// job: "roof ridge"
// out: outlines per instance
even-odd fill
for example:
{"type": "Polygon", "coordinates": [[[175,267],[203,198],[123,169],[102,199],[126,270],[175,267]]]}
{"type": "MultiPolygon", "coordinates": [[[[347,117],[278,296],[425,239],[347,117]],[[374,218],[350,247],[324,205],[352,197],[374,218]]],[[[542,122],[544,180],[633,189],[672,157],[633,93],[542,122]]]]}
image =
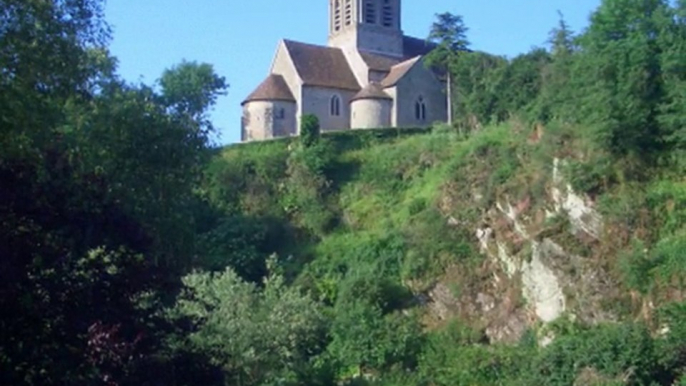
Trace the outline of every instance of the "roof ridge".
{"type": "Polygon", "coordinates": [[[386,77],[381,81],[381,85],[385,88],[387,88],[395,86],[399,80],[403,78],[420,60],[422,58],[422,54],[414,57],[397,64],[393,66],[386,77]]]}
{"type": "Polygon", "coordinates": [[[285,39],[283,39],[287,53],[303,85],[352,90],[353,91],[360,91],[360,85],[354,74],[349,62],[341,48],[304,43],[285,39]]]}
{"type": "Polygon", "coordinates": [[[294,97],[284,78],[281,74],[270,73],[257,87],[241,104],[245,104],[249,102],[258,101],[281,101],[296,102],[294,97]]]}
{"type": "Polygon", "coordinates": [[[351,98],[351,102],[356,100],[365,99],[383,99],[392,100],[393,98],[385,92],[382,85],[378,82],[369,82],[364,88],[351,98]]]}

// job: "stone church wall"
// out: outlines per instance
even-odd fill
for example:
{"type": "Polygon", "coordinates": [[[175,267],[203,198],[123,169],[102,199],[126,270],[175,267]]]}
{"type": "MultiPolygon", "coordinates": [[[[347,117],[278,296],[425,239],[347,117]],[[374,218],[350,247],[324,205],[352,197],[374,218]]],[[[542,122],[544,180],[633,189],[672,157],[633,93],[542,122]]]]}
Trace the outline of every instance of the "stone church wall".
{"type": "Polygon", "coordinates": [[[447,100],[443,85],[425,66],[423,61],[420,61],[399,81],[394,89],[388,94],[394,97],[395,101],[394,112],[395,118],[392,123],[399,127],[408,127],[427,126],[432,124],[437,121],[441,121],[445,122],[447,119],[447,100]],[[426,108],[426,118],[423,122],[416,119],[415,112],[415,104],[420,96],[423,98],[426,108]]]}
{"type": "Polygon", "coordinates": [[[242,126],[242,141],[248,141],[261,140],[284,136],[289,136],[297,134],[296,127],[296,104],[292,102],[278,101],[254,101],[245,104],[243,109],[242,126]]]}
{"type": "Polygon", "coordinates": [[[356,92],[329,88],[307,86],[303,86],[302,91],[302,102],[301,112],[303,115],[308,114],[313,114],[318,117],[322,131],[346,129],[350,127],[350,101],[356,92]],[[338,95],[340,99],[340,116],[331,116],[331,100],[334,95],[338,95]]]}
{"type": "MultiPolygon", "coordinates": [[[[284,79],[296,100],[300,101],[302,93],[302,83],[289,56],[284,42],[283,41],[279,43],[270,71],[270,73],[281,75],[284,79]]],[[[296,108],[296,122],[294,127],[299,128],[299,118],[301,113],[299,104],[296,108]]],[[[296,133],[299,131],[296,128],[296,133]]]]}
{"type": "Polygon", "coordinates": [[[359,100],[353,101],[351,105],[352,112],[351,119],[351,129],[368,129],[389,127],[391,123],[391,119],[392,101],[385,99],[363,99],[359,100]]]}

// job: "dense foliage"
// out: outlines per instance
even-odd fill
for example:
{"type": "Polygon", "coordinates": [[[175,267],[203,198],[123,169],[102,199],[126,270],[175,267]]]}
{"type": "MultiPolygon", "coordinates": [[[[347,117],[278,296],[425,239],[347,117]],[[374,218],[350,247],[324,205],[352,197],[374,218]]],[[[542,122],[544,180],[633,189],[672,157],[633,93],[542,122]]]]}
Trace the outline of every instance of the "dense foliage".
{"type": "Polygon", "coordinates": [[[116,60],[107,52],[108,35],[100,0],[0,0],[0,385],[665,385],[686,384],[686,260],[686,106],[686,2],[604,0],[591,18],[589,28],[575,36],[562,20],[550,37],[551,46],[508,59],[470,50],[462,17],[440,13],[429,38],[439,44],[429,63],[447,74],[454,87],[454,126],[438,125],[432,129],[375,130],[321,134],[316,116],[303,116],[299,138],[212,148],[209,110],[228,85],[209,65],[185,61],[164,71],[157,85],[128,84],[117,76],[116,60]],[[474,232],[502,196],[531,198],[532,205],[544,206],[554,159],[565,158],[562,174],[577,191],[593,198],[606,223],[606,232],[593,244],[570,233],[565,222],[549,218],[539,231],[613,274],[619,288],[608,288],[603,312],[617,316],[614,322],[586,323],[566,317],[544,326],[532,324],[517,342],[497,343],[486,336],[484,323],[464,316],[441,321],[427,304],[426,293],[437,283],[447,283],[457,300],[476,292],[493,277],[492,266],[480,252],[474,232]]]}

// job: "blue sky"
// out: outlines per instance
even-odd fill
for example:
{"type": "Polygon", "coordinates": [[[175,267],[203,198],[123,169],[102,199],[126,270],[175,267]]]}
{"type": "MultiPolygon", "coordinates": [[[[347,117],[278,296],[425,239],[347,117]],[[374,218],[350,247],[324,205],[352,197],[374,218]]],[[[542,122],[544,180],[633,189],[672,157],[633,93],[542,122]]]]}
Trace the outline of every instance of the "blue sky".
{"type": "MultiPolygon", "coordinates": [[[[317,44],[326,44],[328,21],[328,0],[252,0],[248,1],[230,0],[108,0],[105,17],[113,28],[112,53],[119,61],[119,72],[126,80],[153,84],[165,69],[185,60],[210,63],[215,66],[215,71],[226,78],[230,86],[227,95],[219,100],[212,113],[213,122],[219,129],[218,143],[236,143],[240,137],[240,102],[266,77],[279,39],[284,38],[317,44]]],[[[558,22],[557,10],[561,10],[572,30],[579,31],[586,27],[590,13],[599,5],[601,0],[404,0],[402,21],[405,34],[422,38],[426,37],[435,14],[446,11],[462,15],[470,30],[468,36],[474,49],[511,57],[545,44],[549,32],[558,22]]]]}

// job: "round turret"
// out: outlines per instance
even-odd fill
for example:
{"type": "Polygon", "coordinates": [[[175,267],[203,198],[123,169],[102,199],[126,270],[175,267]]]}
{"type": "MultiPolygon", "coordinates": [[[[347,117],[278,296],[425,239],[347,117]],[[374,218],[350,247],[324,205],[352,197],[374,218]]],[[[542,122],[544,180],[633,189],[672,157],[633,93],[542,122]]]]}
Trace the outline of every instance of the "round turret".
{"type": "Polygon", "coordinates": [[[262,140],[271,138],[287,136],[296,134],[296,101],[286,83],[281,75],[271,74],[242,102],[243,111],[242,124],[242,141],[262,140]]]}
{"type": "Polygon", "coordinates": [[[391,116],[393,101],[391,97],[383,91],[382,87],[377,83],[370,83],[351,99],[351,128],[356,129],[382,128],[391,126],[391,116]]]}

